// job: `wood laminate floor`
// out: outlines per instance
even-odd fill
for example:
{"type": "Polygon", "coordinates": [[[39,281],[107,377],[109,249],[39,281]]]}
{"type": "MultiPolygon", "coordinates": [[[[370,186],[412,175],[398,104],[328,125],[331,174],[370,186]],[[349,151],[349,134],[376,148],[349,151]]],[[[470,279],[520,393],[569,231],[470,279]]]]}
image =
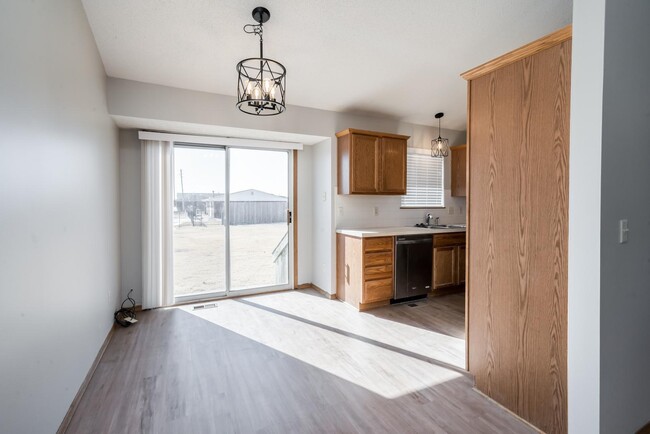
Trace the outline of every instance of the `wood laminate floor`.
{"type": "Polygon", "coordinates": [[[455,294],[419,302],[415,306],[397,305],[361,313],[338,301],[326,299],[313,290],[285,292],[218,301],[215,308],[194,311],[191,306],[142,312],[137,325],[116,331],[69,425],[68,433],[462,433],[528,433],[532,429],[472,389],[473,381],[464,371],[464,294],[455,294]]]}

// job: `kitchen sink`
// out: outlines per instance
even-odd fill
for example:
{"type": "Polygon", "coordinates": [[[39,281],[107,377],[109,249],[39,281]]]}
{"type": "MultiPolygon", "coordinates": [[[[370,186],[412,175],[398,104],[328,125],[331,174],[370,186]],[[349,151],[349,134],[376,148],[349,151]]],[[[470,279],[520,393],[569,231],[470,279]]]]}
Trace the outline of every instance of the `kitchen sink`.
{"type": "Polygon", "coordinates": [[[466,225],[460,224],[452,224],[450,225],[440,224],[438,225],[430,225],[429,228],[438,229],[466,229],[466,225]]]}

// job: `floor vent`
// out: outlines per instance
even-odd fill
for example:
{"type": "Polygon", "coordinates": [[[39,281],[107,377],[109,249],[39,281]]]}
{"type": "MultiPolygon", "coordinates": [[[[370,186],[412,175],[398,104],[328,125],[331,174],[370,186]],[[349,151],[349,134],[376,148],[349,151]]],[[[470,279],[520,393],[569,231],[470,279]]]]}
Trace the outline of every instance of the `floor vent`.
{"type": "Polygon", "coordinates": [[[216,303],[208,303],[210,304],[197,305],[193,306],[193,310],[201,310],[205,309],[216,308],[217,307],[216,303]]]}

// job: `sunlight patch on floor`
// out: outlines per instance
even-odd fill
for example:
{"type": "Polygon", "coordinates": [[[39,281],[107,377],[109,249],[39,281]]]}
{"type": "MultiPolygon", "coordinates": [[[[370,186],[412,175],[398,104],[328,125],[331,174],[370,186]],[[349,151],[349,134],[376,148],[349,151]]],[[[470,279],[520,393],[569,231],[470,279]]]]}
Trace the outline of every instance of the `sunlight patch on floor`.
{"type": "Polygon", "coordinates": [[[331,319],[327,321],[311,314],[307,316],[297,314],[294,309],[279,313],[278,306],[260,303],[264,297],[248,297],[240,301],[236,299],[219,301],[216,308],[194,311],[190,305],[178,308],[330,373],[389,399],[395,398],[464,376],[446,360],[452,359],[450,351],[445,351],[445,343],[457,345],[462,340],[390,321],[388,325],[396,330],[394,337],[380,339],[380,334],[370,332],[367,327],[355,327],[341,328],[338,322],[331,319]],[[407,342],[399,342],[399,336],[406,337],[407,342]],[[262,309],[272,307],[276,312],[262,309]]]}

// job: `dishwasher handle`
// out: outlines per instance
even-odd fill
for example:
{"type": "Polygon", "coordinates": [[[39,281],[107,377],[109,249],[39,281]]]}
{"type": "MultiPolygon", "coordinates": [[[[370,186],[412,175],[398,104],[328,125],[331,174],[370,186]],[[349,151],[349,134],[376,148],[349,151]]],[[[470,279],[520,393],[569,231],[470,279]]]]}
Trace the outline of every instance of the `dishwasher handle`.
{"type": "Polygon", "coordinates": [[[397,239],[396,244],[403,245],[417,244],[426,243],[432,243],[432,239],[407,240],[403,240],[397,239]]]}

